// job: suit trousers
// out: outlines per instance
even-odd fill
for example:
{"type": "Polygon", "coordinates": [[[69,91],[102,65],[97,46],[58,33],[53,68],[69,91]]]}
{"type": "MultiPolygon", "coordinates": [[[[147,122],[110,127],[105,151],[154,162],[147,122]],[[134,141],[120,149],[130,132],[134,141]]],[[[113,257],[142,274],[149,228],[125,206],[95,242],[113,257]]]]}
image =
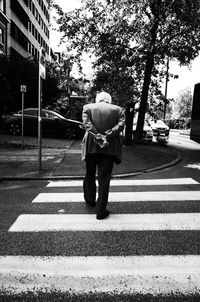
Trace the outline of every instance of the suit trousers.
{"type": "Polygon", "coordinates": [[[87,154],[85,161],[86,163],[86,174],[84,180],[83,186],[84,190],[84,197],[85,201],[89,204],[94,204],[96,200],[96,171],[98,167],[98,196],[96,204],[96,213],[97,215],[101,215],[105,210],[108,202],[109,188],[111,175],[112,173],[114,160],[113,156],[104,154],[87,154]]]}

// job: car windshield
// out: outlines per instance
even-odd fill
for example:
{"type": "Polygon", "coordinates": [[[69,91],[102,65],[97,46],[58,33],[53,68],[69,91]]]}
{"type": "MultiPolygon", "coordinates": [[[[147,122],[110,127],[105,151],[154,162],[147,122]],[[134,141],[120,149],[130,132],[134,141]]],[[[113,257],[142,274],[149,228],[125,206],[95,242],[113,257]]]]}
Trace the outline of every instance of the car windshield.
{"type": "MultiPolygon", "coordinates": [[[[39,109],[30,108],[32,109],[24,109],[24,115],[35,116],[37,116],[38,110],[39,109]]],[[[21,111],[15,112],[14,113],[14,114],[18,114],[21,115],[22,113],[22,109],[21,111]]]]}
{"type": "Polygon", "coordinates": [[[161,120],[157,120],[156,122],[152,121],[151,124],[159,125],[160,126],[166,126],[166,124],[161,120]]]}
{"type": "Polygon", "coordinates": [[[46,117],[53,118],[57,117],[61,119],[65,119],[63,116],[56,112],[49,111],[45,111],[45,114],[48,116],[46,117]]]}
{"type": "Polygon", "coordinates": [[[54,112],[54,115],[58,116],[59,118],[64,119],[64,117],[58,113],[56,112],[54,112]]]}

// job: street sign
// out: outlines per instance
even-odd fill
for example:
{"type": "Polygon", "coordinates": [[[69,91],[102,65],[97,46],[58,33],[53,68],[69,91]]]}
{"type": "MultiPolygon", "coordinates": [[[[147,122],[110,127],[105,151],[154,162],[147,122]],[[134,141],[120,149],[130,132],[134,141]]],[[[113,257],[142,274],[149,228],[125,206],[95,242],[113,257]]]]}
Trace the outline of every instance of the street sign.
{"type": "Polygon", "coordinates": [[[25,85],[20,85],[20,92],[24,92],[23,93],[27,92],[27,86],[25,85]]]}
{"type": "Polygon", "coordinates": [[[39,74],[42,79],[46,79],[46,70],[45,66],[40,63],[39,64],[39,74]]]}
{"type": "Polygon", "coordinates": [[[45,52],[44,48],[42,48],[40,49],[39,58],[39,76],[43,79],[45,80],[46,79],[46,75],[45,60],[45,52]]]}

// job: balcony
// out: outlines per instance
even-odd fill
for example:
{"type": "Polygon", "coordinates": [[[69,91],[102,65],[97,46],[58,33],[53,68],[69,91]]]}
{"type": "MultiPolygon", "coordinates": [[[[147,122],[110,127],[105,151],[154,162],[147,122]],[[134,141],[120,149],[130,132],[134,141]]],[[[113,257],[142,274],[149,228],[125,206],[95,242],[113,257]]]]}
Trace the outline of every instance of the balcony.
{"type": "Polygon", "coordinates": [[[11,1],[11,8],[12,10],[20,21],[25,27],[27,30],[28,28],[28,26],[29,18],[27,14],[23,8],[18,1],[11,1]]]}
{"type": "Polygon", "coordinates": [[[0,9],[0,20],[2,20],[2,22],[6,24],[9,23],[10,23],[10,19],[6,16],[4,12],[0,9]]]}

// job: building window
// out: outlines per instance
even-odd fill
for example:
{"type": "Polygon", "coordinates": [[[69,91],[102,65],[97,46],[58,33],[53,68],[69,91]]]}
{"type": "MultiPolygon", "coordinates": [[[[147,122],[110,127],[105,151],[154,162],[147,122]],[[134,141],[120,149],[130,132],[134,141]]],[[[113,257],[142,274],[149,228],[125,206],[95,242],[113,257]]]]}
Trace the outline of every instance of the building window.
{"type": "Polygon", "coordinates": [[[32,46],[32,51],[31,52],[33,57],[35,54],[35,49],[33,45],[32,46]]]}
{"type": "Polygon", "coordinates": [[[0,0],[0,10],[4,12],[5,12],[5,7],[4,0],[0,0]]]}
{"type": "Polygon", "coordinates": [[[28,40],[27,45],[27,49],[30,54],[31,52],[31,44],[28,40]]]}
{"type": "Polygon", "coordinates": [[[33,2],[32,5],[32,13],[35,17],[35,6],[33,2]]]}
{"type": "Polygon", "coordinates": [[[4,44],[4,32],[2,28],[0,28],[0,43],[3,44],[4,44]]]}
{"type": "Polygon", "coordinates": [[[1,27],[0,29],[0,54],[4,54],[5,50],[5,47],[4,42],[5,44],[4,39],[4,31],[1,27]]]}
{"type": "Polygon", "coordinates": [[[38,32],[36,28],[35,31],[35,39],[38,40],[38,32]]]}
{"type": "Polygon", "coordinates": [[[32,35],[35,36],[35,27],[32,23],[32,35]]]}
{"type": "Polygon", "coordinates": [[[26,36],[23,33],[14,23],[15,22],[11,22],[11,35],[20,45],[22,47],[26,50],[27,50],[27,44],[28,40],[26,36]]]}
{"type": "Polygon", "coordinates": [[[38,34],[38,39],[39,45],[41,42],[41,36],[39,32],[38,34]]]}
{"type": "Polygon", "coordinates": [[[38,20],[38,11],[35,7],[35,14],[34,15],[36,20],[38,20]]]}
{"type": "Polygon", "coordinates": [[[43,20],[41,16],[40,25],[43,30],[43,20]]]}

